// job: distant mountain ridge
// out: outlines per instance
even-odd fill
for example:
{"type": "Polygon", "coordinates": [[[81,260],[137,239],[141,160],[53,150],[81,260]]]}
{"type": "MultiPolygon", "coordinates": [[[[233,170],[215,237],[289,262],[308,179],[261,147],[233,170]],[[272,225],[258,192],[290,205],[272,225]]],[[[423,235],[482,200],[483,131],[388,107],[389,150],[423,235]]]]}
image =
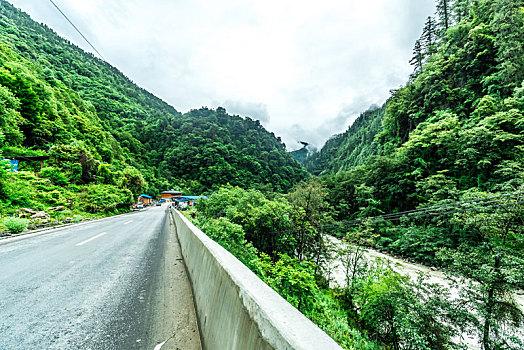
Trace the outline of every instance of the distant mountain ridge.
{"type": "Polygon", "coordinates": [[[373,107],[361,114],[347,130],[343,133],[332,136],[319,151],[313,153],[303,160],[303,165],[308,171],[315,175],[319,175],[328,174],[351,169],[351,168],[365,163],[369,158],[378,154],[378,144],[375,140],[375,136],[382,130],[382,121],[384,117],[385,105],[381,107],[373,107]]]}

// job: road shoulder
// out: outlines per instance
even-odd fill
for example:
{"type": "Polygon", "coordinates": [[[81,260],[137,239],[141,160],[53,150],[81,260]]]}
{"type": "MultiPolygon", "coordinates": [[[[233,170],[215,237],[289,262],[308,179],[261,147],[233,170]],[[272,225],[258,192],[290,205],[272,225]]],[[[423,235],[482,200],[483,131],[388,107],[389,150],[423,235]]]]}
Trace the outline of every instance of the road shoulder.
{"type": "Polygon", "coordinates": [[[166,232],[163,258],[159,269],[156,292],[154,297],[155,303],[153,314],[153,321],[152,338],[155,343],[155,349],[168,350],[172,349],[201,350],[201,345],[194,304],[191,286],[186,270],[176,232],[175,226],[171,216],[167,215],[165,231],[166,232]]]}

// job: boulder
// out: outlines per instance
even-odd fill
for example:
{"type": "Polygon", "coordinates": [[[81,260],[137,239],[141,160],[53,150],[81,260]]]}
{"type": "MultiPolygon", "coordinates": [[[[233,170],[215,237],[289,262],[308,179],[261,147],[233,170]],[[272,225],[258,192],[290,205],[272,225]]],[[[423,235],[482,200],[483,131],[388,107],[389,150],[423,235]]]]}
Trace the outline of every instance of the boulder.
{"type": "Polygon", "coordinates": [[[65,210],[65,207],[63,206],[56,206],[58,207],[53,207],[47,209],[50,211],[61,211],[65,210]]]}
{"type": "Polygon", "coordinates": [[[18,213],[18,216],[22,218],[30,217],[38,212],[39,211],[28,208],[21,208],[17,210],[14,212],[18,213]]]}
{"type": "Polygon", "coordinates": [[[50,221],[50,215],[44,211],[37,211],[36,213],[30,216],[31,221],[35,221],[46,222],[50,221]]]}

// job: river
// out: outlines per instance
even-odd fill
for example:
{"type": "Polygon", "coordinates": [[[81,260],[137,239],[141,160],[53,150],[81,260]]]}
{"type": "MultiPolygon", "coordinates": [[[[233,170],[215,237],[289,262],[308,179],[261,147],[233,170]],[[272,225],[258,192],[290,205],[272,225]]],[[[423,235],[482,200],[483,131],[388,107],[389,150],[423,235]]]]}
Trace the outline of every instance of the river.
{"type": "MultiPolygon", "coordinates": [[[[379,258],[390,261],[393,269],[397,272],[404,275],[409,275],[412,279],[416,279],[421,272],[427,276],[426,282],[433,283],[438,283],[444,286],[450,290],[450,294],[452,298],[458,297],[460,286],[448,279],[442,271],[420,264],[408,262],[404,260],[385,254],[373,249],[366,248],[364,254],[368,261],[379,258]]],[[[346,243],[332,236],[324,236],[330,241],[333,246],[332,256],[333,258],[330,268],[332,280],[331,285],[344,286],[346,282],[345,272],[343,267],[341,261],[336,258],[336,247],[342,247],[346,243]]],[[[469,349],[474,350],[480,349],[477,335],[463,334],[463,338],[460,342],[467,345],[469,349]]],[[[521,310],[524,310],[524,291],[517,291],[514,297],[521,310]]]]}

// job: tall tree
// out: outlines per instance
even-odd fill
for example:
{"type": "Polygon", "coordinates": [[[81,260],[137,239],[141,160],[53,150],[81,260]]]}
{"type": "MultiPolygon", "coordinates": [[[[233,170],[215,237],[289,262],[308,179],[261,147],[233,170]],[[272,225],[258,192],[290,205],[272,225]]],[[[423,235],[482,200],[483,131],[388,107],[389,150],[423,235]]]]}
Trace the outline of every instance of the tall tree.
{"type": "Polygon", "coordinates": [[[470,8],[469,8],[471,0],[455,0],[452,7],[452,17],[455,22],[458,23],[460,22],[468,16],[470,8]]]}
{"type": "Polygon", "coordinates": [[[451,0],[437,0],[436,8],[439,19],[440,34],[442,38],[451,24],[451,0]]]}
{"type": "Polygon", "coordinates": [[[437,27],[435,19],[433,17],[429,16],[426,21],[423,30],[422,37],[421,37],[424,50],[429,55],[433,54],[436,50],[435,49],[437,38],[437,27]]]}
{"type": "Polygon", "coordinates": [[[422,70],[422,66],[424,57],[423,47],[419,38],[415,43],[413,50],[413,56],[409,63],[414,66],[414,68],[415,72],[419,72],[422,70]]]}
{"type": "MultiPolygon", "coordinates": [[[[462,246],[453,252],[443,253],[442,257],[451,259],[456,270],[469,279],[462,282],[467,286],[462,293],[466,296],[467,302],[477,318],[475,324],[483,350],[508,349],[522,349],[522,339],[515,337],[516,333],[524,324],[524,314],[517,305],[513,296],[514,291],[524,283],[524,277],[522,273],[524,258],[522,254],[524,231],[524,198],[521,194],[513,199],[500,200],[494,205],[485,206],[477,202],[469,205],[464,212],[456,216],[456,220],[474,231],[480,239],[480,243],[475,247],[468,247],[462,246]]],[[[465,198],[476,199],[490,198],[490,194],[484,193],[465,195],[465,198]]]]}
{"type": "Polygon", "coordinates": [[[499,62],[499,74],[503,84],[506,88],[504,92],[509,95],[514,88],[521,85],[524,78],[524,42],[522,38],[524,38],[524,0],[496,0],[493,5],[494,15],[492,23],[492,27],[496,37],[495,43],[498,50],[497,55],[497,59],[499,62]]]}

